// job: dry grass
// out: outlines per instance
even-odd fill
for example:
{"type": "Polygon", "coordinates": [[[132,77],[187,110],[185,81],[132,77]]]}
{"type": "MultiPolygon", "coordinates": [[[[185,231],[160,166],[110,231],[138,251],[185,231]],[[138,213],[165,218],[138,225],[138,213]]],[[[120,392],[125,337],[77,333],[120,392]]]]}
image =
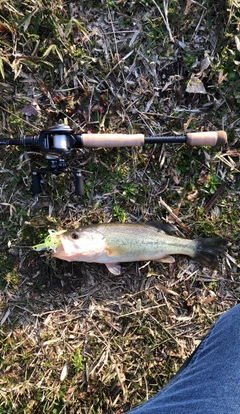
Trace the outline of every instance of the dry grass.
{"type": "Polygon", "coordinates": [[[27,151],[23,148],[0,147],[0,216],[1,220],[0,241],[0,342],[0,413],[53,413],[93,413],[101,414],[122,413],[153,395],[168,381],[199,342],[218,315],[239,302],[239,216],[237,207],[239,202],[239,139],[240,123],[237,111],[240,93],[238,69],[238,43],[234,38],[239,23],[237,3],[205,2],[146,1],[98,2],[64,3],[56,0],[32,2],[10,1],[1,5],[0,40],[1,105],[0,120],[2,137],[14,137],[34,134],[65,118],[77,132],[142,132],[147,136],[173,133],[182,134],[184,128],[195,131],[225,129],[229,137],[229,146],[223,149],[189,148],[183,145],[146,146],[142,148],[82,149],[68,158],[69,167],[82,168],[86,193],[84,197],[74,196],[74,182],[66,175],[45,178],[40,196],[31,196],[31,170],[47,162],[39,151],[27,151]],[[51,259],[48,253],[37,253],[19,246],[38,244],[47,234],[47,229],[110,221],[146,221],[163,217],[169,221],[175,221],[172,210],[181,231],[193,237],[215,235],[226,237],[230,245],[227,255],[220,259],[220,268],[213,272],[179,255],[173,265],[154,263],[126,264],[120,277],[112,276],[102,264],[67,263],[51,259]],[[186,89],[191,78],[198,76],[207,93],[188,93],[186,89]],[[39,108],[36,114],[33,109],[36,100],[39,108]]]}

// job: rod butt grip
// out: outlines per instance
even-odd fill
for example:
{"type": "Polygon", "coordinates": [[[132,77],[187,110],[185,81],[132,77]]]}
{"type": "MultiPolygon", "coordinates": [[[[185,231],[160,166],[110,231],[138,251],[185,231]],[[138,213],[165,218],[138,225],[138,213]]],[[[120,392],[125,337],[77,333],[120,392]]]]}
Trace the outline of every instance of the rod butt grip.
{"type": "Polygon", "coordinates": [[[225,131],[210,131],[206,132],[186,133],[186,142],[188,145],[195,146],[224,146],[227,142],[227,135],[225,131]]]}

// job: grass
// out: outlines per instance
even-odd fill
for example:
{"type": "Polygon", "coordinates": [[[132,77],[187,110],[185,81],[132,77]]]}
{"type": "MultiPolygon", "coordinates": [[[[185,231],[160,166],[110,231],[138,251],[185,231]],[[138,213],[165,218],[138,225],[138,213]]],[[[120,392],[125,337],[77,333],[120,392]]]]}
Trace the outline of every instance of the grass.
{"type": "Polygon", "coordinates": [[[74,182],[67,174],[43,177],[42,192],[34,197],[31,193],[31,171],[48,164],[40,150],[35,148],[0,146],[0,225],[0,414],[73,413],[109,414],[125,412],[153,395],[166,384],[193,350],[218,316],[239,301],[239,216],[237,207],[239,198],[239,122],[238,109],[240,92],[239,65],[239,6],[234,0],[213,2],[193,3],[187,8],[185,2],[143,0],[116,2],[83,1],[79,4],[52,0],[24,1],[10,0],[0,6],[0,124],[2,137],[13,138],[34,135],[58,122],[66,121],[76,133],[97,132],[142,133],[146,136],[183,134],[185,126],[189,131],[226,130],[229,142],[227,148],[189,147],[182,145],[146,145],[139,148],[81,149],[67,157],[69,168],[81,168],[85,185],[85,196],[79,197],[74,194],[74,182]],[[221,259],[218,271],[211,271],[180,255],[174,264],[153,263],[127,264],[123,266],[123,274],[118,277],[109,274],[104,265],[55,261],[48,253],[32,251],[27,247],[42,242],[50,229],[70,228],[93,223],[113,221],[129,222],[157,220],[163,218],[169,221],[176,217],[180,231],[191,237],[223,236],[229,241],[228,254],[221,259]],[[198,76],[206,89],[206,94],[186,92],[187,85],[192,76],[198,76]],[[208,67],[200,72],[205,57],[210,59],[208,67]],[[40,110],[33,112],[36,100],[40,110]]]}

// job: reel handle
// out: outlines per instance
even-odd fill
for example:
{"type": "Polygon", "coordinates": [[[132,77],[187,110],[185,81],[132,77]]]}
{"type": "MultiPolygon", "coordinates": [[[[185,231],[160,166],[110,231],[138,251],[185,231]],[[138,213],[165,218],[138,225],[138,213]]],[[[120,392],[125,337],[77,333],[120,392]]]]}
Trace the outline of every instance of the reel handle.
{"type": "Polygon", "coordinates": [[[73,171],[65,170],[52,170],[40,169],[40,170],[32,172],[32,182],[31,191],[33,195],[36,195],[41,193],[41,174],[54,174],[59,175],[63,173],[66,174],[70,174],[74,175],[75,179],[75,194],[78,196],[83,196],[84,194],[84,184],[82,175],[80,171],[80,170],[73,171]]]}
{"type": "Polygon", "coordinates": [[[37,171],[33,171],[32,174],[32,182],[31,191],[33,194],[34,195],[41,193],[41,186],[40,179],[40,175],[37,171]]]}
{"type": "Polygon", "coordinates": [[[75,194],[78,196],[83,196],[84,194],[84,184],[82,175],[80,171],[77,171],[74,173],[75,177],[75,194]]]}

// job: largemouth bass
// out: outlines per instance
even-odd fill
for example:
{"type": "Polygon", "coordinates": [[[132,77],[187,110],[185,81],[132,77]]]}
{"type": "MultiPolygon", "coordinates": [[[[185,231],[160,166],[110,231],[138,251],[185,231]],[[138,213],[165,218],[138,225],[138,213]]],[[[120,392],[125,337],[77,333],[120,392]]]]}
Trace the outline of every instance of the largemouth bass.
{"type": "Polygon", "coordinates": [[[215,269],[218,265],[218,255],[226,251],[227,241],[221,238],[198,238],[193,240],[187,239],[172,235],[172,226],[167,223],[159,224],[134,224],[110,223],[93,225],[66,232],[58,236],[61,243],[54,250],[51,256],[68,261],[79,261],[101,263],[105,264],[110,272],[116,275],[121,274],[121,268],[119,263],[123,262],[148,261],[150,260],[171,263],[175,261],[171,255],[176,254],[187,255],[204,265],[215,269]]]}

